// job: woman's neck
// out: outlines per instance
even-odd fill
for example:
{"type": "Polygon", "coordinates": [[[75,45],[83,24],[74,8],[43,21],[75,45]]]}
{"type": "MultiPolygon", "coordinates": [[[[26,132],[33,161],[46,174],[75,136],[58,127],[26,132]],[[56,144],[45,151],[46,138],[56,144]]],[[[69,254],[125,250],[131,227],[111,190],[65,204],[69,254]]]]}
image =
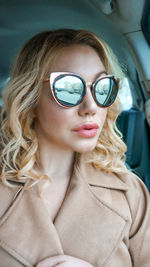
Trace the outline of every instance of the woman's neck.
{"type": "Polygon", "coordinates": [[[36,172],[46,175],[52,179],[52,180],[56,180],[65,178],[66,179],[67,177],[70,178],[72,171],[75,158],[75,153],[71,151],[67,150],[61,149],[53,144],[42,141],[42,143],[39,139],[39,154],[38,161],[35,167],[36,172]]]}

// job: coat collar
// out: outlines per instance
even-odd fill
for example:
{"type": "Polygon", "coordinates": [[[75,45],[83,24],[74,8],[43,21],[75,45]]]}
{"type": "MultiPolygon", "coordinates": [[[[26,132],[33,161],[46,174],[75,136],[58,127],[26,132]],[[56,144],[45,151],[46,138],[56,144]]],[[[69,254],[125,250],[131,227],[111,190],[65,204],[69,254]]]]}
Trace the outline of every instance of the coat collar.
{"type": "Polygon", "coordinates": [[[127,185],[124,181],[123,177],[121,175],[117,175],[113,173],[104,172],[88,163],[85,163],[85,161],[83,157],[81,157],[76,165],[82,177],[91,185],[105,188],[126,191],[128,190],[128,186],[127,185]]]}
{"type": "MultiPolygon", "coordinates": [[[[75,159],[74,169],[77,169],[81,177],[83,177],[88,184],[91,185],[106,188],[110,189],[114,189],[118,190],[127,191],[128,189],[128,187],[124,180],[125,180],[123,176],[122,178],[122,175],[115,175],[117,174],[101,171],[100,169],[96,168],[89,163],[86,163],[85,157],[82,155],[77,153],[75,159]]],[[[26,180],[22,180],[14,179],[9,181],[17,185],[22,186],[26,183],[26,180]]]]}
{"type": "Polygon", "coordinates": [[[102,266],[112,254],[119,245],[130,221],[124,215],[120,214],[102,200],[100,195],[96,196],[93,192],[90,185],[103,188],[103,190],[112,189],[127,191],[127,186],[123,181],[114,175],[109,175],[94,169],[88,164],[84,164],[80,161],[75,163],[73,175],[71,179],[63,202],[54,222],[51,221],[43,203],[36,193],[36,186],[29,191],[25,190],[28,185],[27,182],[11,206],[0,221],[0,245],[10,254],[23,264],[30,267],[34,265],[44,258],[60,254],[66,254],[83,259],[97,266],[102,266]]]}

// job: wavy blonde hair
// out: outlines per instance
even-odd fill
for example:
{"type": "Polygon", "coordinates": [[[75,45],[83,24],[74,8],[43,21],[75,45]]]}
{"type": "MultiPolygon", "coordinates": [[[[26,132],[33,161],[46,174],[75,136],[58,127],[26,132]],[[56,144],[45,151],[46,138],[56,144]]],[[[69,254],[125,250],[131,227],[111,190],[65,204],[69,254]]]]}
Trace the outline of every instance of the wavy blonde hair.
{"type": "MultiPolygon", "coordinates": [[[[9,180],[13,179],[22,180],[30,179],[34,182],[41,178],[33,171],[33,167],[36,162],[38,155],[38,142],[34,128],[34,110],[40,95],[43,81],[51,64],[55,61],[63,47],[74,45],[74,44],[87,45],[95,49],[105,67],[108,74],[113,74],[121,80],[125,77],[116,59],[108,45],[103,40],[93,33],[85,30],[61,29],[57,30],[44,32],[38,34],[29,40],[23,47],[19,53],[13,66],[10,76],[10,80],[3,94],[3,106],[1,114],[0,139],[0,166],[1,172],[0,177],[3,183],[10,186],[9,180]]],[[[119,101],[117,98],[113,105],[108,108],[107,117],[100,135],[98,141],[97,145],[93,152],[88,154],[88,161],[92,163],[96,168],[99,168],[109,172],[122,173],[126,172],[126,168],[124,163],[125,157],[126,146],[122,140],[122,136],[116,126],[116,119],[121,110],[120,107],[119,101]]]]}

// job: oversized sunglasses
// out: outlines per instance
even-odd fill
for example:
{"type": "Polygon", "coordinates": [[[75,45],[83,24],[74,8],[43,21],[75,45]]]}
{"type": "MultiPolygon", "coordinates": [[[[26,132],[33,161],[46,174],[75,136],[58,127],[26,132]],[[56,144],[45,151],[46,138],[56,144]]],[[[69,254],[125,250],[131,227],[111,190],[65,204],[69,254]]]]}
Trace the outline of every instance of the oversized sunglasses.
{"type": "Polygon", "coordinates": [[[83,78],[78,75],[73,73],[63,72],[52,72],[49,79],[45,79],[44,81],[49,81],[50,83],[50,88],[53,96],[56,102],[61,106],[67,108],[73,107],[80,104],[84,99],[86,95],[86,90],[87,86],[91,86],[92,90],[91,91],[94,99],[98,106],[103,107],[107,107],[111,105],[115,101],[118,91],[118,82],[113,75],[107,75],[103,77],[103,76],[99,78],[93,83],[92,82],[86,83],[83,79],[83,78]]]}

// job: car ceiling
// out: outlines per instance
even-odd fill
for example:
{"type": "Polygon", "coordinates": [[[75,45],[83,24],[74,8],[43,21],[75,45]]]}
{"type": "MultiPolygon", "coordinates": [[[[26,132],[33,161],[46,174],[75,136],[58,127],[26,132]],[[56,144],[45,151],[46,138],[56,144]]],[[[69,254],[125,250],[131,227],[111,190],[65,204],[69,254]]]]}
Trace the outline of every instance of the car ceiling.
{"type": "Polygon", "coordinates": [[[0,18],[1,22],[0,31],[1,44],[0,55],[0,78],[1,90],[4,85],[8,77],[11,64],[18,50],[27,39],[39,32],[50,29],[63,28],[74,28],[87,29],[95,32],[107,41],[120,59],[121,64],[129,65],[129,72],[134,72],[134,63],[130,55],[126,49],[126,33],[133,31],[137,31],[141,28],[140,23],[144,4],[144,0],[113,0],[115,1],[107,0],[77,0],[73,1],[67,0],[35,0],[0,0],[0,18]]]}

